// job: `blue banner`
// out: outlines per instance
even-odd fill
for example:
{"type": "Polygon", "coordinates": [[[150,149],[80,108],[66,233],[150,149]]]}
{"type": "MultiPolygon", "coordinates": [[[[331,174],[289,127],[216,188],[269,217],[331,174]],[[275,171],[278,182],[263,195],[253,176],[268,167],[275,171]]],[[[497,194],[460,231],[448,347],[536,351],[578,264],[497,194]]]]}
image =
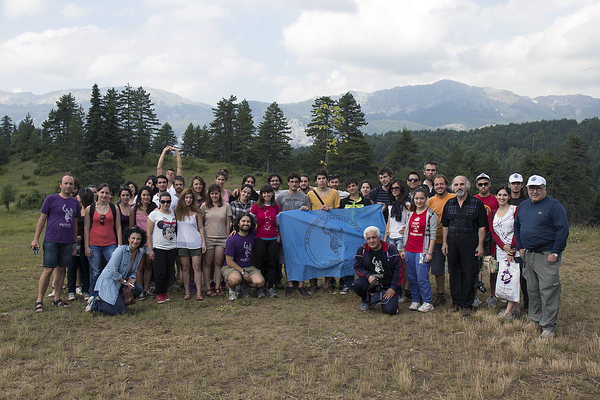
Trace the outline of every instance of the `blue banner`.
{"type": "Polygon", "coordinates": [[[287,278],[292,281],[304,281],[308,279],[320,277],[342,277],[354,274],[353,263],[357,249],[365,242],[363,232],[366,227],[373,225],[379,228],[383,237],[385,229],[385,225],[381,204],[376,204],[367,207],[350,209],[336,209],[328,211],[302,211],[298,210],[283,212],[278,215],[286,265],[287,278]]]}

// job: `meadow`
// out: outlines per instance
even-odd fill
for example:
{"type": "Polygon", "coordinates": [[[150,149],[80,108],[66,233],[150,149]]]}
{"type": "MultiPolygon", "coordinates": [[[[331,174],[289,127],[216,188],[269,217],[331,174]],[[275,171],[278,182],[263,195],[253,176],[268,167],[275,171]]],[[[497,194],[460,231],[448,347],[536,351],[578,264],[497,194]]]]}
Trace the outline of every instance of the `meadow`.
{"type": "Polygon", "coordinates": [[[600,395],[600,337],[597,326],[600,312],[597,289],[600,240],[599,229],[573,227],[561,269],[562,295],[557,339],[547,342],[524,330],[527,318],[504,324],[495,317],[499,309],[484,307],[487,294],[477,294],[484,304],[469,319],[447,314],[445,305],[427,314],[407,311],[409,303],[402,303],[400,313],[393,317],[383,315],[379,309],[365,313],[359,311],[360,301],[356,295],[332,295],[319,292],[307,299],[296,295],[286,298],[281,290],[278,298],[228,301],[226,297],[207,298],[203,301],[183,300],[183,293],[173,293],[171,302],[159,306],[153,299],[135,304],[127,315],[114,317],[84,313],[85,302],[79,297],[68,309],[52,308],[48,297],[42,314],[32,312],[43,255],[34,256],[29,248],[39,214],[35,211],[0,211],[0,398],[73,399],[153,398],[246,399],[362,399],[366,398],[521,399],[594,399],[600,395]]]}

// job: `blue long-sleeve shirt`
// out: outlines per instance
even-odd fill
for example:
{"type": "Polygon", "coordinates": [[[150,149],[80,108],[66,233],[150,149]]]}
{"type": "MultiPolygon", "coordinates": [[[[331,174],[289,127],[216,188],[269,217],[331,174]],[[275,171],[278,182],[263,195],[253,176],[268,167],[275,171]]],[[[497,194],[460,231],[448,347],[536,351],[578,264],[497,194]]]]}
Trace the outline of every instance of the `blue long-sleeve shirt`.
{"type": "Polygon", "coordinates": [[[526,200],[519,206],[515,220],[514,229],[514,235],[516,244],[518,249],[524,249],[544,251],[550,251],[553,253],[560,253],[565,249],[567,240],[569,233],[569,227],[566,212],[562,204],[550,196],[546,196],[542,201],[534,203],[530,200],[526,200]]]}

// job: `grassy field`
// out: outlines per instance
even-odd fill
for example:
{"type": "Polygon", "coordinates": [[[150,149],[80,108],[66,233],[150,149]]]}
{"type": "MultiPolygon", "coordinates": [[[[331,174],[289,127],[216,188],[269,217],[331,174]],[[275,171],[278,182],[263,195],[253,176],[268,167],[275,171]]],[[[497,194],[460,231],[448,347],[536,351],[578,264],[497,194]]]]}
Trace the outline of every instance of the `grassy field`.
{"type": "MultiPolygon", "coordinates": [[[[561,272],[563,290],[557,338],[550,342],[541,341],[536,334],[524,332],[525,319],[503,324],[495,318],[498,311],[483,307],[469,319],[447,314],[445,305],[427,314],[408,311],[408,303],[402,304],[400,314],[390,318],[377,309],[367,313],[359,312],[360,301],[356,295],[330,295],[319,293],[310,298],[293,297],[260,300],[252,299],[230,302],[225,297],[183,301],[183,293],[173,293],[171,302],[159,306],[153,299],[133,305],[128,315],[115,317],[84,313],[84,302],[80,297],[67,309],[56,309],[46,300],[43,314],[32,313],[42,256],[34,256],[28,248],[39,213],[35,212],[0,212],[0,268],[0,398],[74,398],[283,399],[441,398],[446,399],[591,399],[599,397],[600,369],[600,338],[597,325],[600,315],[598,296],[600,231],[588,229],[572,229],[561,272]]],[[[478,294],[485,305],[486,295],[478,294]]]]}

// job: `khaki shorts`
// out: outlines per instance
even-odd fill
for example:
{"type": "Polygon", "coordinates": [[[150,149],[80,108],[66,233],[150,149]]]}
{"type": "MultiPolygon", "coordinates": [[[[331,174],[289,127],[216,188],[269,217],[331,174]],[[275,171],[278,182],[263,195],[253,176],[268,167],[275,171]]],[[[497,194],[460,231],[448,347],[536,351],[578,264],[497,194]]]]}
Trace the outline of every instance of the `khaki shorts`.
{"type": "MultiPolygon", "coordinates": [[[[239,273],[237,270],[231,267],[227,266],[223,266],[222,268],[222,272],[225,279],[227,280],[230,275],[234,273],[239,273]]],[[[253,266],[250,266],[242,269],[251,276],[258,274],[261,274],[260,270],[253,266]]]]}
{"type": "Polygon", "coordinates": [[[194,249],[178,248],[178,256],[183,257],[192,257],[202,255],[202,249],[194,249]]]}

